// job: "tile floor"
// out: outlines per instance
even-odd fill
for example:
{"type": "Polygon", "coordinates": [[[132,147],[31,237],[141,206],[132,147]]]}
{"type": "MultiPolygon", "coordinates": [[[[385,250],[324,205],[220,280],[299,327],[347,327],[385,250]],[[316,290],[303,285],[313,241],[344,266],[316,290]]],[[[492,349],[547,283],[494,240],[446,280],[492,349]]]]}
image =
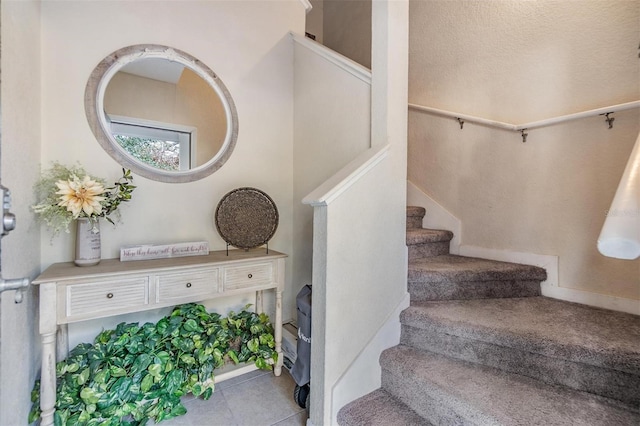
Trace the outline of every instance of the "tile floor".
{"type": "Polygon", "coordinates": [[[302,426],[306,425],[307,416],[306,410],[299,407],[295,402],[293,398],[295,383],[285,368],[279,378],[275,377],[272,372],[258,370],[218,383],[211,398],[207,401],[189,396],[183,401],[188,414],[170,420],[161,422],[159,426],[302,426]]]}

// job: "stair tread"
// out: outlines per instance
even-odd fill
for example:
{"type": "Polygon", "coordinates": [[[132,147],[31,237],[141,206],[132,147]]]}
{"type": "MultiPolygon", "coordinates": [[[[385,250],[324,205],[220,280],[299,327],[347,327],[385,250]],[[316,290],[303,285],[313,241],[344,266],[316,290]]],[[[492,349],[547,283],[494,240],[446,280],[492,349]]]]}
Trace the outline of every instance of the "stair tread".
{"type": "Polygon", "coordinates": [[[401,399],[417,412],[429,414],[433,406],[442,407],[448,416],[455,415],[455,424],[548,425],[586,424],[593,425],[626,425],[639,424],[640,415],[609,402],[603,398],[557,386],[546,385],[536,380],[490,368],[461,361],[400,345],[384,351],[381,357],[383,373],[398,377],[403,385],[399,388],[385,389],[401,399]],[[426,398],[432,401],[429,407],[426,398]]]}
{"type": "Polygon", "coordinates": [[[511,280],[537,280],[542,281],[546,279],[546,271],[542,268],[534,266],[454,255],[443,255],[410,260],[408,267],[408,281],[436,282],[461,281],[488,281],[511,280]]]}
{"type": "Polygon", "coordinates": [[[401,322],[412,327],[436,329],[451,335],[524,350],[552,357],[565,359],[640,375],[640,316],[601,309],[544,297],[527,297],[525,298],[440,301],[415,303],[401,313],[401,322]]]}
{"type": "Polygon", "coordinates": [[[421,228],[411,228],[406,230],[406,244],[410,245],[446,241],[450,241],[453,237],[453,232],[445,230],[440,230],[421,228]]]}
{"type": "Polygon", "coordinates": [[[411,426],[418,425],[422,426],[430,424],[405,405],[383,389],[378,389],[353,401],[341,408],[337,416],[338,423],[342,426],[358,425],[379,426],[402,425],[411,426]]]}
{"type": "Polygon", "coordinates": [[[424,207],[416,206],[407,206],[406,209],[406,215],[409,216],[417,216],[424,217],[426,213],[426,209],[424,207]]]}

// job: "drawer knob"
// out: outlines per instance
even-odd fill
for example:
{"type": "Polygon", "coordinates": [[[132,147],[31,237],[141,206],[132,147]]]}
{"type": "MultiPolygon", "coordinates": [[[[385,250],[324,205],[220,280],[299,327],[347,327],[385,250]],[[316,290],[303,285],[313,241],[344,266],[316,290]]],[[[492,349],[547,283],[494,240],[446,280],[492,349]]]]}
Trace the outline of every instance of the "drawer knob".
{"type": "Polygon", "coordinates": [[[251,279],[252,278],[252,274],[250,274],[252,273],[248,274],[248,278],[251,279]]]}
{"type": "Polygon", "coordinates": [[[106,297],[109,299],[112,299],[114,295],[112,294],[114,293],[107,293],[106,297]]]}
{"type": "Polygon", "coordinates": [[[189,288],[191,288],[192,284],[193,283],[188,282],[187,284],[186,282],[186,287],[189,288]]]}

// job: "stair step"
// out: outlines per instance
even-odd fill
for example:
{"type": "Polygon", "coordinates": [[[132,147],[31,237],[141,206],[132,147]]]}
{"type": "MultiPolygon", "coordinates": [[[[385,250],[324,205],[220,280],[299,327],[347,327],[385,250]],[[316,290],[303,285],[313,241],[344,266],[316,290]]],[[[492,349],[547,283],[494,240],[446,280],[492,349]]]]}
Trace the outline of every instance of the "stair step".
{"type": "Polygon", "coordinates": [[[378,389],[362,397],[351,402],[340,409],[337,415],[337,421],[340,426],[389,426],[393,425],[416,426],[424,426],[431,425],[407,406],[382,389],[378,389]]]}
{"type": "Polygon", "coordinates": [[[508,373],[492,368],[469,363],[400,345],[383,351],[380,361],[382,368],[382,387],[432,424],[493,425],[637,425],[640,421],[640,415],[601,397],[560,387],[547,385],[527,377],[508,373]]]}
{"type": "Polygon", "coordinates": [[[407,229],[414,228],[422,228],[422,224],[426,211],[423,207],[413,206],[407,206],[406,209],[407,220],[406,225],[407,229]]]}
{"type": "Polygon", "coordinates": [[[420,228],[418,229],[408,229],[406,232],[406,245],[415,245],[427,243],[444,242],[448,242],[452,239],[454,235],[451,231],[420,228]]]}
{"type": "Polygon", "coordinates": [[[640,408],[640,317],[634,315],[600,309],[543,297],[530,298],[470,300],[461,300],[442,302],[426,302],[418,306],[411,306],[401,313],[402,332],[401,343],[413,347],[535,378],[549,384],[556,384],[618,400],[632,407],[640,408]]]}
{"type": "Polygon", "coordinates": [[[408,287],[412,303],[430,300],[476,299],[483,298],[524,297],[540,296],[540,282],[546,279],[546,270],[534,266],[453,255],[441,255],[439,256],[414,259],[409,262],[408,273],[408,287]]]}
{"type": "Polygon", "coordinates": [[[420,258],[437,256],[449,254],[450,242],[453,237],[452,231],[418,228],[406,229],[406,243],[408,247],[408,257],[410,261],[420,258]]]}
{"type": "Polygon", "coordinates": [[[534,266],[476,258],[454,255],[444,255],[436,257],[418,260],[410,263],[408,278],[412,281],[437,282],[464,281],[482,281],[524,279],[533,279],[542,281],[546,279],[546,271],[539,267],[534,266]]]}

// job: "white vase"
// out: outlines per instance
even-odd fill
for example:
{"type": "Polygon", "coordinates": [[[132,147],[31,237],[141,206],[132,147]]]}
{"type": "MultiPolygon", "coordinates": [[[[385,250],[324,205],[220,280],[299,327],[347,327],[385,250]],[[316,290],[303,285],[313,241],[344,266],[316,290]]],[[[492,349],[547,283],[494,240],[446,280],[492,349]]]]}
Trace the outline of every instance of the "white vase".
{"type": "Polygon", "coordinates": [[[75,263],[78,266],[92,266],[98,264],[101,259],[101,238],[99,224],[98,220],[92,221],[87,218],[78,218],[76,221],[76,238],[75,263]]]}

